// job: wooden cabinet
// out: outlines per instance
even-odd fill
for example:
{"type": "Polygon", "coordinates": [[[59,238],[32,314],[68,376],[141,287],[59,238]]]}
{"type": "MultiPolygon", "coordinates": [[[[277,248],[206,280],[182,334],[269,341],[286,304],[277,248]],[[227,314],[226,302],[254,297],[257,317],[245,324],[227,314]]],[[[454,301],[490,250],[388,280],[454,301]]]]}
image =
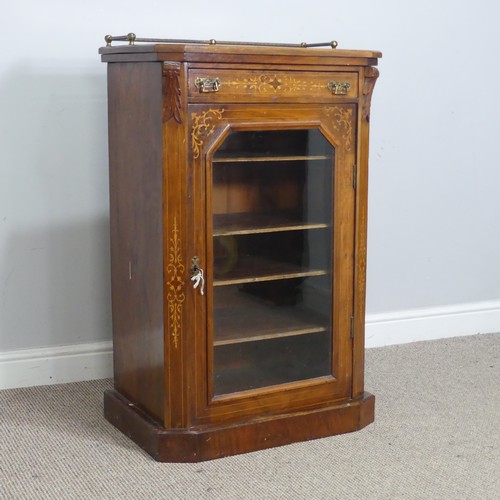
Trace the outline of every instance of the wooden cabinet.
{"type": "Polygon", "coordinates": [[[113,336],[115,389],[105,394],[105,417],[159,461],[199,461],[357,430],[374,421],[374,397],[363,390],[368,134],[370,98],[377,75],[379,53],[333,49],[161,43],[152,45],[104,47],[100,51],[108,69],[113,336]]]}

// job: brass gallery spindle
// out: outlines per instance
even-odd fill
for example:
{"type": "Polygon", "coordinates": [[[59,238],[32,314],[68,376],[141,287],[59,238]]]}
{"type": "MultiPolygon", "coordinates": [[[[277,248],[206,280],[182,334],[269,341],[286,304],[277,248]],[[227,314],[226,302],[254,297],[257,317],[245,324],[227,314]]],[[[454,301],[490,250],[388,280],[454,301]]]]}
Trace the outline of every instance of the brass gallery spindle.
{"type": "Polygon", "coordinates": [[[180,44],[220,45],[241,46],[272,47],[297,48],[306,48],[329,47],[333,49],[337,48],[338,42],[334,40],[329,42],[311,43],[302,42],[298,44],[288,43],[273,43],[253,42],[231,41],[219,41],[214,39],[206,40],[180,39],[145,38],[138,38],[134,33],[130,33],[126,35],[113,36],[109,34],[105,36],[106,46],[110,47],[113,41],[128,41],[129,45],[133,45],[137,42],[146,43],[157,43],[180,44]]]}

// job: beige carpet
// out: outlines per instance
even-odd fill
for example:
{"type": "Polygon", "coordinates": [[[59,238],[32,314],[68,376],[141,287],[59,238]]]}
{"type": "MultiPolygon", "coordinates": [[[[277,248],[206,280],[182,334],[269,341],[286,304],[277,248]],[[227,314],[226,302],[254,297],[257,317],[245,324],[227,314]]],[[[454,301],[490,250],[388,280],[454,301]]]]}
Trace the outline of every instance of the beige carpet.
{"type": "Polygon", "coordinates": [[[360,432],[197,464],[158,464],[105,421],[102,416],[102,392],[112,384],[107,380],[0,392],[0,499],[362,499],[455,499],[500,500],[500,334],[465,337],[374,349],[367,351],[367,389],[376,394],[376,423],[360,432]]]}

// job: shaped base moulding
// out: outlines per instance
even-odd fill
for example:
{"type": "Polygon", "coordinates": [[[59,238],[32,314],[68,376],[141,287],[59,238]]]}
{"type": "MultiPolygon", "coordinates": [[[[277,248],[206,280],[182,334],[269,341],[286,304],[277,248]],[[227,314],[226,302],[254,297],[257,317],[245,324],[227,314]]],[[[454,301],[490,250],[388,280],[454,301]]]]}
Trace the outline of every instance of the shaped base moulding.
{"type": "Polygon", "coordinates": [[[351,432],[361,429],[373,422],[375,396],[365,392],[360,398],[339,402],[333,405],[293,413],[279,414],[237,423],[199,426],[188,429],[167,429],[154,420],[116,391],[111,389],[104,394],[104,414],[106,419],[159,462],[199,462],[298,442],[351,432]]]}

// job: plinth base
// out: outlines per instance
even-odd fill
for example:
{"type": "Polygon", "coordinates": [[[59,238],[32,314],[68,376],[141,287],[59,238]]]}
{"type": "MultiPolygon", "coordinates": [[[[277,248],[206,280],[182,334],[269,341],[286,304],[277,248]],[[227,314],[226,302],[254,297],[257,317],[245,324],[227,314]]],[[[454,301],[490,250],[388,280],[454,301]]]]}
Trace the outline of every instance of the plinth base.
{"type": "Polygon", "coordinates": [[[147,452],[156,460],[162,462],[197,462],[264,449],[287,444],[356,431],[370,424],[374,419],[374,396],[368,393],[357,399],[322,408],[294,413],[277,415],[243,422],[217,426],[213,425],[177,430],[164,428],[116,391],[111,389],[104,394],[104,410],[105,418],[147,452]]]}

